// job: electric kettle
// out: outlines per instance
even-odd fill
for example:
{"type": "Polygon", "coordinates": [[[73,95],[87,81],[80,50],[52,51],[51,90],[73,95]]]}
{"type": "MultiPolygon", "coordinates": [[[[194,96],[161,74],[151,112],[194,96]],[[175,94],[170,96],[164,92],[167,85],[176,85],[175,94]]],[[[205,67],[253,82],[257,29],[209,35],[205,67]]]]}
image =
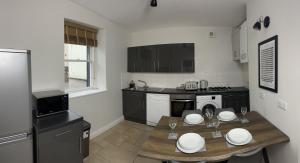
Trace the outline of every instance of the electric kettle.
{"type": "Polygon", "coordinates": [[[208,87],[208,81],[206,80],[201,80],[200,83],[200,89],[202,90],[206,90],[208,87]]]}

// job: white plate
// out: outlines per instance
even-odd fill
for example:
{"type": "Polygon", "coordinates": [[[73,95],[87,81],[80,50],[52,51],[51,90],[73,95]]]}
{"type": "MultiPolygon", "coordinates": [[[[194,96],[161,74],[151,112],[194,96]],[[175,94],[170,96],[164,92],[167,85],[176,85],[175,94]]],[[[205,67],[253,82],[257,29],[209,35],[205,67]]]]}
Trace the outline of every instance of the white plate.
{"type": "Polygon", "coordinates": [[[227,133],[225,136],[227,142],[233,145],[240,146],[241,146],[249,144],[252,140],[252,135],[246,142],[242,143],[235,143],[233,142],[229,139],[227,133]]]}
{"type": "Polygon", "coordinates": [[[204,118],[199,114],[190,114],[186,116],[184,120],[184,122],[188,123],[189,124],[199,124],[203,122],[204,120],[204,118]]]}
{"type": "Polygon", "coordinates": [[[230,111],[223,111],[218,114],[218,119],[222,121],[231,121],[237,118],[237,117],[234,112],[230,111]]]}
{"type": "Polygon", "coordinates": [[[184,153],[190,154],[198,152],[202,150],[204,146],[205,145],[201,146],[200,146],[194,149],[190,150],[183,149],[180,145],[178,141],[177,141],[176,145],[178,150],[179,150],[184,153]]]}
{"type": "Polygon", "coordinates": [[[227,137],[230,141],[231,142],[235,144],[239,144],[237,145],[248,143],[252,140],[252,136],[250,132],[248,130],[241,128],[236,128],[231,130],[227,133],[227,137]]]}
{"type": "Polygon", "coordinates": [[[199,134],[193,133],[187,133],[183,135],[178,139],[178,143],[181,149],[188,150],[192,150],[192,151],[196,149],[197,149],[201,148],[200,149],[204,146],[205,142],[205,141],[199,134]]]}

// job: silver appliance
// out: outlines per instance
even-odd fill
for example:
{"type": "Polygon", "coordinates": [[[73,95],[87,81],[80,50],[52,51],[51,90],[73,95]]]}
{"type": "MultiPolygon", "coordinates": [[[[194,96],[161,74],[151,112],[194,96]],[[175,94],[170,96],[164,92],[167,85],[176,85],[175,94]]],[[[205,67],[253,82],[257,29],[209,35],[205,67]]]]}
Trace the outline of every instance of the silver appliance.
{"type": "Polygon", "coordinates": [[[25,50],[0,49],[0,163],[33,163],[33,148],[31,132],[32,130],[32,125],[31,84],[30,52],[25,50]]]}
{"type": "Polygon", "coordinates": [[[170,97],[170,102],[171,106],[170,107],[171,111],[170,112],[172,117],[181,117],[184,111],[187,110],[195,110],[196,103],[196,99],[195,94],[171,94],[170,97]]]}
{"type": "Polygon", "coordinates": [[[202,90],[206,90],[208,87],[208,81],[206,80],[201,80],[200,83],[200,89],[202,90]]]}
{"type": "Polygon", "coordinates": [[[197,90],[198,88],[198,82],[196,81],[188,81],[190,82],[186,82],[185,85],[185,90],[197,90]]]}

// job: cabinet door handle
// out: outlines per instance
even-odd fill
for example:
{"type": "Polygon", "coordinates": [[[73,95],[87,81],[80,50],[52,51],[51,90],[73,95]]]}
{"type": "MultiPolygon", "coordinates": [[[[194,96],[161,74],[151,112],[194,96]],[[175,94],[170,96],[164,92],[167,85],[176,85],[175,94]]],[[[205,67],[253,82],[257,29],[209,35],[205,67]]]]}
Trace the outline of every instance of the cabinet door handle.
{"type": "Polygon", "coordinates": [[[61,133],[57,134],[56,133],[56,137],[64,135],[72,132],[72,130],[67,130],[69,131],[65,131],[61,133]]]}
{"type": "Polygon", "coordinates": [[[80,135],[79,140],[79,151],[81,155],[82,153],[82,139],[80,135]]]}
{"type": "Polygon", "coordinates": [[[171,102],[194,102],[196,100],[171,100],[171,102]]]}

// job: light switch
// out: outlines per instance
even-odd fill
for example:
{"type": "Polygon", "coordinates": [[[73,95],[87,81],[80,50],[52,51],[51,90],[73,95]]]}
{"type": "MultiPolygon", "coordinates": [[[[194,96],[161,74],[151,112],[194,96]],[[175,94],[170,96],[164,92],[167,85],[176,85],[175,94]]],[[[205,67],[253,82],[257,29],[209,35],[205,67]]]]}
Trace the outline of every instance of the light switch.
{"type": "Polygon", "coordinates": [[[260,98],[263,99],[265,99],[265,95],[266,97],[265,93],[261,92],[260,94],[260,98]]]}
{"type": "Polygon", "coordinates": [[[278,107],[283,110],[286,111],[287,111],[287,102],[281,99],[279,99],[278,102],[278,107]]]}

